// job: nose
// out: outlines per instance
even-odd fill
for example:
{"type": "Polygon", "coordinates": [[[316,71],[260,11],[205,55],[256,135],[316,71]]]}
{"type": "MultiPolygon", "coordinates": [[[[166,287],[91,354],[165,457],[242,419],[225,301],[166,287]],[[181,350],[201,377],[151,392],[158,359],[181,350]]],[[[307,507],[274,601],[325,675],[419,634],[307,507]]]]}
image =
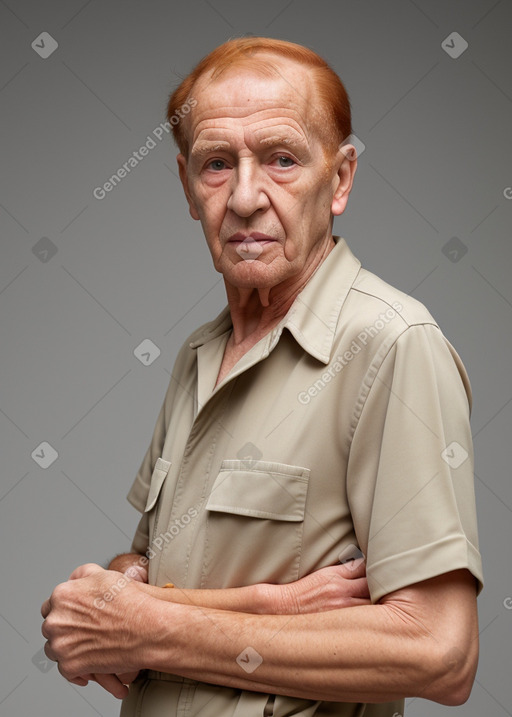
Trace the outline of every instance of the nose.
{"type": "Polygon", "coordinates": [[[233,172],[231,177],[232,185],[230,196],[226,207],[241,217],[247,218],[259,210],[266,210],[270,205],[269,198],[265,190],[265,176],[263,170],[255,163],[249,159],[245,160],[241,160],[233,172]]]}

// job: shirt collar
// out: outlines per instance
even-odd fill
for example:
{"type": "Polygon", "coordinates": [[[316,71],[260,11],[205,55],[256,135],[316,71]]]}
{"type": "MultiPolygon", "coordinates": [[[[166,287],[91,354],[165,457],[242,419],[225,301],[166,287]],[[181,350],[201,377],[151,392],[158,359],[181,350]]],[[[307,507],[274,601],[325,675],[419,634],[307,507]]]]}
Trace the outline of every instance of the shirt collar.
{"type": "MultiPolygon", "coordinates": [[[[284,328],[288,329],[304,350],[327,365],[330,359],[337,325],[342,307],[361,267],[359,260],[352,254],[344,239],[334,235],[336,245],[318,268],[298,295],[286,315],[273,330],[274,335],[279,336],[284,328]]],[[[229,306],[226,306],[216,319],[197,330],[191,337],[189,347],[196,348],[228,331],[232,326],[229,306]]]]}

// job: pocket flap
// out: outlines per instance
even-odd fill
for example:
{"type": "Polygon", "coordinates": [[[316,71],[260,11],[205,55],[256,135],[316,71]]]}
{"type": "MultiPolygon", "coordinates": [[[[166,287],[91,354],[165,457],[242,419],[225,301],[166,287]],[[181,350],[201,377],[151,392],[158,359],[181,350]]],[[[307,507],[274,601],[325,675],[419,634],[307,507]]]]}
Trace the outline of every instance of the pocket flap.
{"type": "Polygon", "coordinates": [[[161,458],[158,458],[155,465],[151,478],[150,487],[145,508],[145,512],[147,512],[153,508],[160,492],[161,488],[172,463],[161,458]]]}
{"type": "Polygon", "coordinates": [[[228,513],[265,519],[298,522],[304,519],[306,499],[310,470],[302,467],[263,461],[251,461],[248,467],[248,461],[226,460],[221,464],[221,468],[212,488],[206,507],[210,511],[228,513]]]}

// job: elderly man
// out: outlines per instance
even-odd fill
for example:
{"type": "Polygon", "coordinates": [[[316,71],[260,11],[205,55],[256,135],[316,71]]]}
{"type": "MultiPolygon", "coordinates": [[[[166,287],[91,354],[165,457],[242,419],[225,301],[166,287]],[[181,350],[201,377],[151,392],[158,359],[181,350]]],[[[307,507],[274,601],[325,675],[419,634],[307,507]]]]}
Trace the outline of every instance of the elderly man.
{"type": "Polygon", "coordinates": [[[403,713],[403,697],[420,696],[449,706],[464,703],[470,692],[478,661],[477,595],[482,586],[472,478],[469,383],[460,360],[424,306],[364,270],[341,238],[332,235],[333,217],[344,212],[356,169],[348,99],[341,81],[319,56],[304,47],[263,37],[231,40],[208,55],[172,95],[167,112],[180,150],[178,165],[191,216],[200,221],[216,270],[223,274],[229,305],[218,318],[194,332],[180,351],[149,448],[128,497],[142,515],[130,553],[114,559],[106,571],[94,564],[79,567],[42,606],[47,657],[58,661],[62,676],[81,686],[94,679],[123,700],[121,716],[214,715],[328,715],[394,717],[403,713]]]}

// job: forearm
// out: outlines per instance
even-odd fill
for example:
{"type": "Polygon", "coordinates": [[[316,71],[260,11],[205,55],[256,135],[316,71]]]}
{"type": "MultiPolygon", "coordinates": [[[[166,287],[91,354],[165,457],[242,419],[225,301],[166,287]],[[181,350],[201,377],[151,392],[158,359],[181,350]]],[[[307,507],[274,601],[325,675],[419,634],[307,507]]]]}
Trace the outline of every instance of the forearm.
{"type": "Polygon", "coordinates": [[[145,667],[216,684],[305,698],[347,702],[384,702],[409,696],[419,696],[449,705],[462,704],[470,694],[478,659],[478,624],[473,577],[466,571],[457,571],[387,595],[381,604],[356,606],[352,609],[335,609],[307,614],[287,615],[253,615],[171,604],[156,599],[144,613],[142,650],[145,667]],[[251,672],[242,667],[252,665],[252,649],[261,656],[262,662],[251,672]]]}
{"type": "MultiPolygon", "coordinates": [[[[274,585],[258,585],[217,590],[211,589],[197,589],[165,588],[139,583],[138,587],[149,595],[158,599],[179,604],[239,612],[262,613],[271,612],[272,605],[274,585]]],[[[119,555],[112,559],[108,565],[107,569],[123,573],[130,568],[135,566],[146,567],[148,562],[145,556],[138,554],[127,553],[119,555]]]]}
{"type": "MultiPolygon", "coordinates": [[[[135,586],[152,597],[169,602],[192,606],[223,610],[240,613],[288,615],[302,613],[310,613],[369,604],[370,599],[364,561],[360,561],[354,564],[327,566],[291,583],[283,584],[263,583],[241,587],[218,589],[195,589],[176,587],[171,589],[147,584],[146,579],[135,586]]],[[[148,563],[146,556],[135,554],[122,554],[110,561],[109,569],[124,572],[132,567],[142,570],[148,563]]]]}
{"type": "MultiPolygon", "coordinates": [[[[59,663],[61,674],[70,680],[86,675],[134,672],[145,668],[189,677],[204,682],[309,699],[348,702],[384,702],[408,696],[420,696],[449,705],[463,703],[469,695],[478,663],[478,624],[474,577],[464,568],[387,594],[379,604],[295,614],[252,614],[178,604],[153,597],[146,589],[159,590],[130,579],[120,588],[117,574],[92,563],[80,567],[67,582],[58,584],[42,608],[46,655],[59,663]],[[100,596],[108,594],[114,596],[98,606],[100,596]]],[[[330,580],[316,600],[329,595],[330,580]]]]}
{"type": "Polygon", "coordinates": [[[434,678],[432,666],[436,658],[436,642],[426,633],[414,641],[404,636],[401,621],[384,606],[363,606],[352,609],[294,616],[246,615],[160,603],[156,620],[162,629],[152,642],[146,666],[160,671],[173,673],[206,682],[244,689],[296,696],[302,698],[352,702],[382,702],[420,694],[425,690],[425,697],[434,678]],[[242,654],[241,661],[253,666],[254,649],[264,661],[252,673],[247,673],[235,659],[242,654]]]}
{"type": "Polygon", "coordinates": [[[268,586],[269,591],[265,590],[267,586],[260,585],[223,589],[197,589],[167,588],[146,585],[138,587],[153,597],[163,601],[180,605],[243,613],[263,614],[272,612],[272,598],[269,590],[275,586],[268,586]]]}
{"type": "MultiPolygon", "coordinates": [[[[267,613],[279,610],[279,601],[275,595],[276,585],[257,585],[225,589],[199,589],[165,588],[139,583],[138,587],[146,593],[158,599],[178,604],[237,612],[260,613],[267,613]]],[[[146,567],[148,562],[145,556],[138,554],[127,553],[119,555],[112,559],[108,565],[107,569],[123,573],[132,567],[146,567]]]]}
{"type": "Polygon", "coordinates": [[[177,587],[170,589],[140,584],[136,587],[159,599],[180,604],[243,613],[285,615],[320,612],[371,603],[365,573],[365,567],[362,562],[356,568],[340,565],[327,567],[310,574],[294,582],[285,584],[274,584],[264,583],[234,588],[220,589],[184,589],[177,587]]]}

